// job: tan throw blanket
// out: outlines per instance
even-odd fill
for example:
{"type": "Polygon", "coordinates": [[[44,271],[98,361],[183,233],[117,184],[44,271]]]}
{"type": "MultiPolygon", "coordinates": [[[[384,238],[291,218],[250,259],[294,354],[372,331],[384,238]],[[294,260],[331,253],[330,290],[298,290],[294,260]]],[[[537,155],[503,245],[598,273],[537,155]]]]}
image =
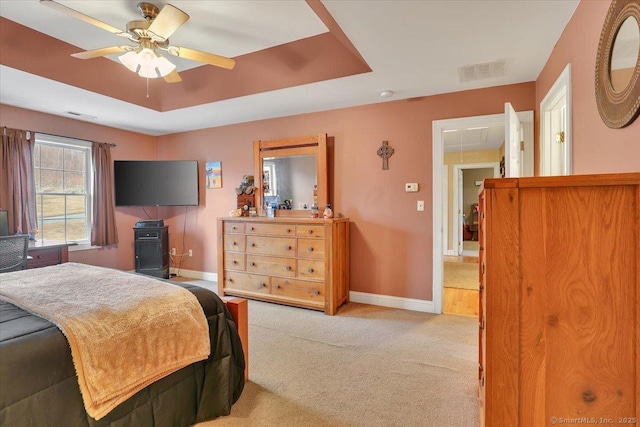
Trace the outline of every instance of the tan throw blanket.
{"type": "Polygon", "coordinates": [[[117,405],[151,383],[194,362],[208,358],[210,351],[208,324],[201,306],[193,294],[183,288],[151,278],[105,268],[73,263],[68,263],[50,267],[0,274],[0,298],[48,320],[57,325],[68,339],[84,403],[88,414],[97,420],[103,417],[117,405]]]}

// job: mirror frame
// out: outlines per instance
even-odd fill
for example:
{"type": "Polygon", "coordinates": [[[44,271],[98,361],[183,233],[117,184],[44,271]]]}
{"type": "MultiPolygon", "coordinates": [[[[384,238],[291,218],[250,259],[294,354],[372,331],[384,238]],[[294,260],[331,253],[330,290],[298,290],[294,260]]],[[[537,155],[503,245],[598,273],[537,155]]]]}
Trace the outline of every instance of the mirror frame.
{"type": "Polygon", "coordinates": [[[640,0],[613,0],[605,20],[601,34],[597,55],[595,73],[595,91],[597,107],[603,121],[609,128],[622,128],[632,123],[640,113],[640,54],[630,81],[625,89],[620,92],[614,90],[611,80],[611,58],[615,41],[621,26],[627,18],[632,17],[640,24],[640,0]]]}
{"type": "MultiPolygon", "coordinates": [[[[255,178],[260,184],[255,186],[260,190],[255,192],[256,196],[255,205],[261,207],[263,203],[262,172],[264,158],[297,156],[306,155],[316,155],[316,175],[318,203],[319,210],[322,211],[327,203],[330,203],[328,199],[328,185],[327,146],[327,134],[319,134],[317,135],[266,141],[258,140],[254,141],[254,170],[255,178]]],[[[279,216],[304,217],[310,217],[310,211],[294,209],[288,210],[282,210],[278,209],[274,215],[279,216]]]]}

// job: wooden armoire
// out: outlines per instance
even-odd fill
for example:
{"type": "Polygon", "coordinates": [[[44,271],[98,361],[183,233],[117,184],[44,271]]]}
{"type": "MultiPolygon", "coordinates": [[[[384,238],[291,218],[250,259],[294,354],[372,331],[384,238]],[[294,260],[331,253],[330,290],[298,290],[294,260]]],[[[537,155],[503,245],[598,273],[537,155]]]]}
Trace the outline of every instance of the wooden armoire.
{"type": "Polygon", "coordinates": [[[500,179],[486,179],[480,194],[480,310],[479,395],[482,426],[490,427],[543,426],[565,423],[582,425],[591,424],[637,425],[640,414],[640,173],[500,179]]]}

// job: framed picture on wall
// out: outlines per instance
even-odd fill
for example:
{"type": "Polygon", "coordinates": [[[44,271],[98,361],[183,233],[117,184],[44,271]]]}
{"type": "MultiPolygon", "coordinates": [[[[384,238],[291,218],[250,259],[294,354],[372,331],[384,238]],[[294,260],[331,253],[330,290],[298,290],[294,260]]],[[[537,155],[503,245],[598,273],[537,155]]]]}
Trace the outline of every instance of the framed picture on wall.
{"type": "Polygon", "coordinates": [[[206,162],[205,171],[206,169],[206,189],[220,188],[222,187],[221,166],[221,161],[213,161],[211,162],[206,162]]]}

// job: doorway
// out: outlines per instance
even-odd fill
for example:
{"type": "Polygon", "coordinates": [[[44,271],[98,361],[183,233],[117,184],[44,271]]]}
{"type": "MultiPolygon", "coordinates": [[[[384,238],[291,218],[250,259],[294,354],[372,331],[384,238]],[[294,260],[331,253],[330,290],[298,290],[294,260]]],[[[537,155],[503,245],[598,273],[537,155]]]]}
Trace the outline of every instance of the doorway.
{"type": "Polygon", "coordinates": [[[477,207],[478,192],[484,178],[500,177],[499,166],[499,161],[480,163],[458,164],[453,165],[453,205],[450,213],[452,224],[458,224],[452,229],[453,251],[446,255],[461,256],[478,256],[478,250],[473,242],[477,242],[477,219],[473,216],[478,212],[473,208],[477,207]]]}
{"type": "Polygon", "coordinates": [[[540,105],[541,116],[540,127],[541,142],[540,147],[540,172],[542,176],[572,175],[572,135],[571,131],[572,125],[571,119],[572,115],[571,90],[571,64],[568,64],[544,98],[540,105]]]}
{"type": "MultiPolygon", "coordinates": [[[[448,255],[447,250],[454,249],[446,244],[449,238],[444,226],[446,216],[443,204],[448,203],[445,188],[451,189],[451,185],[446,184],[447,177],[444,173],[445,167],[445,156],[444,135],[462,129],[468,130],[489,127],[493,125],[505,125],[505,114],[490,115],[433,121],[432,128],[432,170],[433,198],[432,202],[433,216],[433,273],[432,277],[433,295],[433,313],[443,313],[443,293],[444,257],[448,255]]],[[[533,111],[517,112],[518,118],[522,124],[522,131],[523,143],[521,147],[524,151],[522,157],[522,176],[533,176],[533,111]]],[[[451,226],[451,220],[447,220],[449,227],[451,226]]],[[[463,163],[475,163],[470,160],[463,163]]]]}

